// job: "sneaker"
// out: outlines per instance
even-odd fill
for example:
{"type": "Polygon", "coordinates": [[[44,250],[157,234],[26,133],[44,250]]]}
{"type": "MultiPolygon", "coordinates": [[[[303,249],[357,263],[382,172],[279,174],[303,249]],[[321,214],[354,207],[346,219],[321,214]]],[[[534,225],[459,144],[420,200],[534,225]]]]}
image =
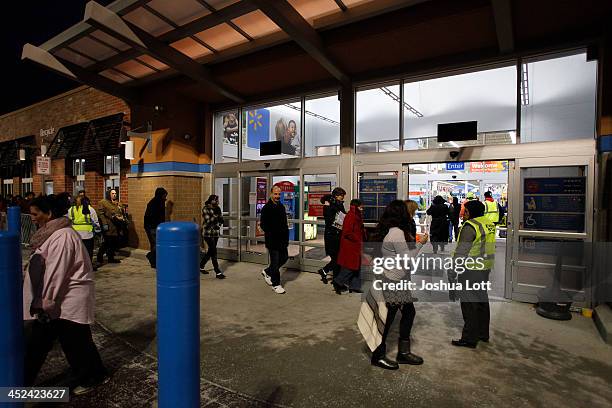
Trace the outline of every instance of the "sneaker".
{"type": "Polygon", "coordinates": [[[284,288],[280,285],[277,285],[272,287],[275,293],[280,294],[285,294],[286,292],[284,288]]]}
{"type": "Polygon", "coordinates": [[[80,385],[76,387],[72,390],[72,394],[75,396],[82,395],[89,393],[96,389],[96,388],[109,382],[110,381],[110,377],[106,376],[104,379],[97,383],[89,385],[80,385]]]}
{"type": "Polygon", "coordinates": [[[200,267],[200,273],[206,275],[210,273],[203,268],[205,267],[200,267]]]}
{"type": "Polygon", "coordinates": [[[261,270],[263,271],[261,273],[267,285],[272,286],[272,281],[271,277],[267,274],[265,270],[261,270]]]}
{"type": "Polygon", "coordinates": [[[222,272],[218,272],[217,274],[216,272],[216,278],[219,279],[224,279],[226,278],[224,274],[222,272]]]}

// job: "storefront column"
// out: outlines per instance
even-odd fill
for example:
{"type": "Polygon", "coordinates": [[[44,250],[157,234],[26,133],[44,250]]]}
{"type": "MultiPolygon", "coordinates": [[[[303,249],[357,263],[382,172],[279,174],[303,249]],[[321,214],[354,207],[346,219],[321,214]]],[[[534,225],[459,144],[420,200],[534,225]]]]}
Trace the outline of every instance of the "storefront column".
{"type": "Polygon", "coordinates": [[[342,86],[339,96],[340,100],[340,150],[341,158],[339,180],[339,185],[343,187],[347,192],[349,197],[356,197],[356,192],[352,191],[353,187],[352,176],[353,172],[354,150],[354,137],[355,117],[354,90],[352,86],[342,86]]]}

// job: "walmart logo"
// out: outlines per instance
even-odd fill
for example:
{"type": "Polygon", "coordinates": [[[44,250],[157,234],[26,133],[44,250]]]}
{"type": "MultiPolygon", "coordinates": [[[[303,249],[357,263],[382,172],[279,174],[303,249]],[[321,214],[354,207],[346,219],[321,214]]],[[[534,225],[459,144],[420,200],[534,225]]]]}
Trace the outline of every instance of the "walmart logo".
{"type": "Polygon", "coordinates": [[[253,130],[257,131],[257,130],[263,126],[262,121],[263,116],[262,113],[258,112],[258,110],[253,110],[255,111],[250,111],[248,112],[249,116],[249,120],[248,121],[250,127],[252,125],[253,130]]]}

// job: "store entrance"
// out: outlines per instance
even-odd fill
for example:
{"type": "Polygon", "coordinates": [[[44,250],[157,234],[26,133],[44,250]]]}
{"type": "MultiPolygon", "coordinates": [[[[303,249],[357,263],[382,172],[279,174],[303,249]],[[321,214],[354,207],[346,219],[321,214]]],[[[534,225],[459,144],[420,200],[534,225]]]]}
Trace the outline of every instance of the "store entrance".
{"type": "Polygon", "coordinates": [[[279,186],[281,190],[281,201],[285,207],[289,228],[288,267],[311,271],[315,271],[330,261],[324,250],[324,239],[325,223],[323,217],[323,205],[320,199],[331,192],[338,184],[337,169],[321,167],[317,170],[304,169],[288,169],[264,171],[238,171],[238,177],[215,177],[214,192],[219,196],[225,224],[222,229],[218,246],[220,258],[232,260],[268,264],[268,255],[265,245],[264,233],[260,226],[261,210],[270,197],[270,191],[273,186],[279,186]]]}
{"type": "MultiPolygon", "coordinates": [[[[508,297],[506,267],[509,253],[507,240],[508,232],[508,225],[507,221],[509,211],[508,200],[509,172],[514,163],[510,161],[474,161],[470,162],[457,162],[414,164],[407,165],[407,194],[408,198],[417,202],[419,207],[415,219],[418,233],[427,233],[431,235],[432,217],[426,213],[431,207],[436,197],[441,197],[450,209],[453,198],[460,205],[469,198],[473,198],[485,202],[485,192],[490,192],[492,196],[489,200],[493,200],[497,205],[499,213],[499,222],[496,229],[496,248],[495,265],[490,276],[492,284],[491,296],[501,298],[508,297]]],[[[444,234],[448,241],[447,245],[434,247],[430,242],[424,249],[425,256],[449,256],[456,244],[457,230],[461,223],[460,213],[453,214],[451,209],[448,235],[444,234]]]]}

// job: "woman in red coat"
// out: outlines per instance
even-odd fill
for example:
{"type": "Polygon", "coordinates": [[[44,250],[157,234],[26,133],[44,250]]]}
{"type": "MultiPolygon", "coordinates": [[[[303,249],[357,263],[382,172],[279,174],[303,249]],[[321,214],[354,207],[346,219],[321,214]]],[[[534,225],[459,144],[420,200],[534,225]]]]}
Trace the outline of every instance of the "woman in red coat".
{"type": "Polygon", "coordinates": [[[332,281],[336,293],[340,294],[347,289],[351,292],[356,292],[361,293],[361,286],[360,275],[362,252],[362,245],[366,235],[362,217],[362,205],[361,201],[357,199],[353,199],[350,204],[350,209],[344,220],[340,243],[340,248],[337,263],[341,266],[341,270],[337,277],[332,281]]]}

